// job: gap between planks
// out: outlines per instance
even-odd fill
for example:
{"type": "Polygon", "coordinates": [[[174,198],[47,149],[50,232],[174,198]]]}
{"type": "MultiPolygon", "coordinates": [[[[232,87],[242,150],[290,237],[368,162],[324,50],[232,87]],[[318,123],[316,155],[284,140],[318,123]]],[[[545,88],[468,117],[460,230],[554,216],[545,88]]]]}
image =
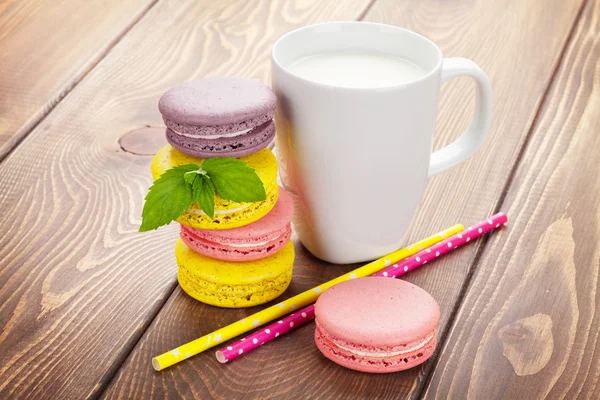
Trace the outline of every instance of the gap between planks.
{"type": "Polygon", "coordinates": [[[138,23],[144,18],[147,14],[160,0],[151,0],[141,12],[118,34],[110,41],[106,47],[96,58],[92,59],[89,63],[79,75],[76,74],[73,79],[63,90],[56,93],[57,98],[50,102],[46,108],[42,111],[40,116],[35,121],[35,115],[33,122],[24,126],[21,132],[17,131],[6,143],[0,151],[0,163],[10,155],[26,137],[44,121],[47,117],[78,84],[107,56],[111,51],[131,30],[138,23]]]}
{"type": "MultiPolygon", "coordinates": [[[[122,31],[111,40],[105,49],[101,52],[97,58],[91,60],[83,72],[79,75],[66,87],[64,91],[58,93],[57,98],[39,118],[39,119],[26,128],[7,143],[7,147],[4,152],[0,152],[0,163],[14,151],[18,146],[38,125],[44,121],[61,101],[107,56],[112,50],[148,13],[160,0],[152,0],[122,31]]],[[[91,394],[90,398],[99,398],[119,370],[131,352],[124,355],[122,360],[117,359],[117,364],[112,368],[115,372],[108,372],[101,385],[96,392],[91,394]]],[[[135,348],[140,339],[146,331],[176,288],[178,282],[174,281],[172,285],[173,286],[165,300],[157,307],[151,318],[146,326],[142,326],[139,337],[135,338],[132,348],[135,348]]]]}
{"type": "MultiPolygon", "coordinates": [[[[524,138],[506,181],[503,189],[493,209],[493,213],[500,212],[508,193],[512,186],[516,173],[525,153],[529,146],[533,133],[537,127],[548,98],[568,49],[572,41],[577,28],[581,21],[588,0],[583,0],[567,35],[564,43],[531,123],[524,138]]],[[[438,360],[442,350],[445,346],[450,332],[454,327],[456,322],[456,318],[470,288],[479,262],[491,236],[486,234],[478,244],[477,249],[472,261],[469,266],[466,277],[456,301],[452,307],[447,325],[441,335],[438,335],[437,349],[430,359],[429,366],[424,369],[424,380],[415,397],[422,400],[433,376],[433,372],[437,367],[438,360]]],[[[508,229],[510,229],[510,215],[509,217],[508,229]]]]}

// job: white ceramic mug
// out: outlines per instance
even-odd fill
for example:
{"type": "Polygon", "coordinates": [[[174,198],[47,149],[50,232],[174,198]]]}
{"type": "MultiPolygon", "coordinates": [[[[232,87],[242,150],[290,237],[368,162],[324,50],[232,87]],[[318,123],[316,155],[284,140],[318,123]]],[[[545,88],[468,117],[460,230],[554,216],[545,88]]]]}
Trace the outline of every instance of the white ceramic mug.
{"type": "Polygon", "coordinates": [[[419,34],[393,26],[362,22],[334,22],[305,27],[286,34],[275,43],[272,53],[272,86],[279,100],[275,118],[277,130],[277,151],[282,182],[295,199],[294,227],[301,241],[316,256],[332,263],[348,263],[370,260],[387,254],[401,247],[403,237],[422,195],[428,177],[461,163],[473,154],[485,139],[490,125],[492,106],[491,86],[487,76],[474,62],[463,58],[444,58],[436,44],[419,34]],[[426,70],[423,77],[403,85],[378,88],[348,88],[318,83],[301,78],[291,73],[286,67],[299,58],[314,54],[349,50],[376,52],[406,59],[426,70]],[[442,82],[457,76],[471,76],[477,83],[475,112],[469,127],[454,143],[432,153],[432,146],[440,86],[442,82]]]}

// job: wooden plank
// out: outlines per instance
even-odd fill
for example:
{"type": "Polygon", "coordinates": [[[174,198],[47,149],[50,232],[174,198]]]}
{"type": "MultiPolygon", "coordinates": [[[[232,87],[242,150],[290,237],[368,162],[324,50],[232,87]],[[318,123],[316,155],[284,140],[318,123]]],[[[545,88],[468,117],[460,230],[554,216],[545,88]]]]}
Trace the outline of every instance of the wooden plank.
{"type": "Polygon", "coordinates": [[[157,0],[106,0],[101,2],[81,0],[7,0],[0,3],[0,94],[0,160],[33,128],[114,45],[146,12],[157,0]]]}
{"type": "Polygon", "coordinates": [[[190,0],[159,2],[13,152],[0,165],[0,368],[0,398],[45,398],[65,399],[97,396],[115,373],[174,288],[176,267],[172,252],[177,226],[146,234],[138,233],[143,198],[151,181],[149,170],[151,157],[134,155],[153,153],[164,139],[164,130],[143,127],[163,125],[156,106],[160,95],[176,83],[204,76],[233,74],[261,78],[267,82],[271,43],[284,32],[313,22],[357,18],[368,5],[368,1],[360,0],[345,3],[299,2],[190,0]],[[132,130],[121,144],[132,153],[121,150],[119,139],[132,130]]]}
{"type": "MultiPolygon", "coordinates": [[[[458,222],[473,222],[489,215],[498,203],[514,162],[547,87],[581,3],[558,1],[547,2],[519,1],[492,3],[485,1],[466,1],[444,2],[432,0],[420,2],[378,0],[366,16],[367,20],[396,24],[424,33],[439,43],[446,55],[471,57],[488,72],[493,83],[496,106],[491,136],[480,153],[467,163],[431,180],[424,200],[406,240],[410,242],[458,222]]],[[[260,398],[364,398],[395,399],[418,395],[432,363],[400,374],[374,375],[355,373],[336,366],[320,356],[313,344],[313,327],[307,326],[226,366],[217,364],[211,351],[161,373],[155,373],[150,366],[151,357],[257,310],[225,311],[194,302],[177,289],[124,365],[107,393],[107,397],[153,397],[238,398],[245,396],[260,398]]],[[[454,253],[446,259],[410,274],[407,279],[427,289],[438,299],[442,312],[441,333],[446,325],[474,260],[478,243],[454,253]]],[[[464,99],[469,97],[469,85],[456,81],[444,87],[437,144],[442,145],[455,138],[468,121],[470,110],[464,99]]],[[[297,245],[298,253],[293,284],[285,295],[290,296],[349,270],[352,266],[341,267],[321,263],[297,245]]]]}
{"type": "Polygon", "coordinates": [[[512,218],[508,229],[494,238],[483,254],[471,287],[456,318],[425,397],[430,398],[497,398],[500,392],[504,398],[539,399],[600,399],[600,365],[598,361],[600,329],[598,272],[600,268],[600,156],[600,43],[599,39],[600,1],[588,1],[565,57],[503,205],[512,218]]]}

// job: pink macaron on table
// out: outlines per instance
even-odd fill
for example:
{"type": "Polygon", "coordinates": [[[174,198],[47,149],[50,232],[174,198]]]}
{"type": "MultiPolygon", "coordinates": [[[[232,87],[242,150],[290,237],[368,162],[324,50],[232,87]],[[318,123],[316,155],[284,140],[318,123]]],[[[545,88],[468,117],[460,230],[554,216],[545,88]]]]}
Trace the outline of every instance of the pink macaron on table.
{"type": "Polygon", "coordinates": [[[316,327],[315,332],[315,341],[318,348],[327,358],[344,367],[363,372],[382,373],[401,371],[417,366],[427,360],[434,351],[436,343],[436,330],[440,316],[439,306],[435,300],[428,292],[409,282],[381,277],[366,277],[340,283],[321,295],[315,306],[316,327]]]}

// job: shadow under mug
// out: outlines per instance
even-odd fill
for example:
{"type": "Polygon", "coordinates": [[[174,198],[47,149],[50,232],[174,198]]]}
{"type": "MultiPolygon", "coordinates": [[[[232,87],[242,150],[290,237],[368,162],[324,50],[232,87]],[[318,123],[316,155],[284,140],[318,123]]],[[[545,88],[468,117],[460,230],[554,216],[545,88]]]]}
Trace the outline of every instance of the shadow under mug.
{"type": "Polygon", "coordinates": [[[305,27],[285,34],[274,45],[272,52],[272,86],[278,98],[278,106],[275,117],[280,173],[284,187],[294,196],[295,206],[294,227],[302,243],[318,258],[338,264],[366,261],[391,253],[401,247],[404,235],[423,193],[428,176],[434,175],[460,163],[472,155],[484,140],[489,129],[492,112],[492,92],[488,77],[474,62],[463,58],[443,58],[441,51],[432,41],[412,31],[381,24],[362,22],[334,22],[305,27]],[[424,76],[407,84],[378,88],[350,88],[317,83],[292,74],[287,68],[292,62],[309,55],[340,51],[363,51],[401,57],[421,67],[425,72],[424,76]],[[444,81],[457,76],[470,76],[477,81],[476,106],[472,120],[466,131],[453,143],[432,153],[432,147],[440,86],[444,81]]]}

